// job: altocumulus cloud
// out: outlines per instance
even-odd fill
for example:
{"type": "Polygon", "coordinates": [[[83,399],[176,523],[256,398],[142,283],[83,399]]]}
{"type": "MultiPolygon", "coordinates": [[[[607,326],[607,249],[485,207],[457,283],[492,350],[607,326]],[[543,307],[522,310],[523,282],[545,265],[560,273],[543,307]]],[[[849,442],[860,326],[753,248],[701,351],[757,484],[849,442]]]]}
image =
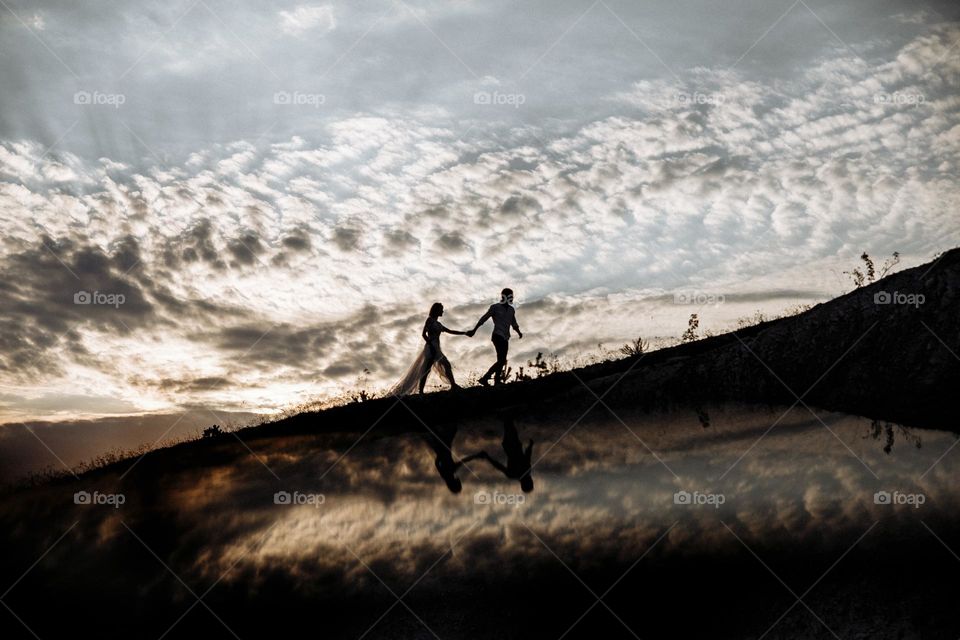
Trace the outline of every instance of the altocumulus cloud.
{"type": "MultiPolygon", "coordinates": [[[[0,142],[0,214],[4,230],[0,277],[5,302],[0,308],[0,381],[15,392],[4,400],[6,413],[26,412],[31,388],[110,391],[116,398],[137,398],[142,410],[202,401],[229,408],[274,407],[320,391],[337,392],[367,369],[373,385],[387,384],[417,350],[421,316],[434,299],[447,303],[447,324],[466,329],[506,283],[518,290],[528,339],[516,346],[519,359],[541,350],[573,356],[595,342],[678,333],[689,310],[670,304],[671,292],[690,288],[727,293],[733,302],[706,322],[729,321],[746,309],[782,307],[786,288],[801,302],[837,293],[840,282],[825,283],[822,271],[867,249],[883,255],[898,250],[915,261],[958,243],[956,166],[960,157],[960,59],[950,53],[960,30],[943,24],[911,39],[884,62],[870,63],[843,47],[789,77],[765,80],[735,69],[698,67],[678,79],[640,79],[600,97],[608,112],[559,130],[528,123],[502,129],[495,140],[466,140],[434,110],[373,110],[328,117],[310,131],[278,141],[250,140],[197,146],[179,164],[155,158],[147,165],[52,150],[32,139],[0,142]],[[122,304],[75,304],[74,295],[84,291],[124,297],[122,304]]],[[[331,8],[300,6],[277,16],[286,33],[307,36],[338,27],[331,8]]],[[[485,340],[448,342],[460,370],[478,368],[489,356],[485,340]]]]}

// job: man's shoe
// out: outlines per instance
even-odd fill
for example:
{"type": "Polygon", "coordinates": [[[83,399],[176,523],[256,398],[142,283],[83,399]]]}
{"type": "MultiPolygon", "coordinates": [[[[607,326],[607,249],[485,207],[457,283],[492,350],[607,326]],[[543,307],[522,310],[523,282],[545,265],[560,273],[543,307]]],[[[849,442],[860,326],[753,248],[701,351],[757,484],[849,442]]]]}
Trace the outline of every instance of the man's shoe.
{"type": "Polygon", "coordinates": [[[483,376],[485,377],[481,377],[478,381],[480,385],[485,386],[490,386],[490,378],[487,376],[483,376]]]}

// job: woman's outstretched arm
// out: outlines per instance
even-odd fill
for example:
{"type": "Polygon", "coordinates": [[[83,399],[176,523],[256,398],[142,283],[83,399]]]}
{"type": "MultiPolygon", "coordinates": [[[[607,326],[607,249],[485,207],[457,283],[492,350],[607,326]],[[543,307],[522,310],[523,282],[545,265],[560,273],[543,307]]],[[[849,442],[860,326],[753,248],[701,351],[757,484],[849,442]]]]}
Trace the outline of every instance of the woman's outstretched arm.
{"type": "Polygon", "coordinates": [[[448,328],[441,324],[440,323],[441,331],[454,335],[467,335],[468,333],[467,331],[463,331],[453,330],[448,328]]]}

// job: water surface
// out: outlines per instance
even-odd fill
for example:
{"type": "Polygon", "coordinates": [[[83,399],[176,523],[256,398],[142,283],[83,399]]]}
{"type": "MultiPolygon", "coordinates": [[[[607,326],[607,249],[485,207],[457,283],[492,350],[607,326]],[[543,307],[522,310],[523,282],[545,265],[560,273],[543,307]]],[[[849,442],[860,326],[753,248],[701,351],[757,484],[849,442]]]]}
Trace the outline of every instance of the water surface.
{"type": "MultiPolygon", "coordinates": [[[[56,570],[63,594],[83,599],[92,585],[123,600],[124,586],[135,580],[152,605],[137,607],[156,628],[173,625],[173,634],[210,621],[173,622],[195,601],[172,573],[207,597],[224,624],[213,619],[215,634],[237,626],[256,636],[268,626],[263,615],[279,606],[291,620],[320,615],[337,637],[558,637],[603,632],[614,636],[665,637],[709,631],[713,637],[880,637],[910,637],[952,631],[957,624],[939,616],[957,594],[954,578],[960,562],[949,549],[960,549],[956,526],[958,466],[954,434],[877,424],[863,418],[793,408],[760,409],[728,406],[646,415],[596,413],[583,419],[558,413],[514,416],[520,443],[532,441],[532,492],[480,457],[457,470],[461,491],[453,492],[435,463],[484,451],[506,466],[502,420],[486,420],[409,433],[356,432],[256,440],[243,444],[232,437],[177,458],[175,468],[161,456],[149,456],[121,480],[117,471],[36,491],[32,502],[7,498],[12,544],[38,554],[73,522],[79,523],[50,554],[36,578],[56,570]],[[122,507],[72,504],[76,489],[125,494],[122,507]]],[[[13,592],[30,615],[30,579],[13,592]]]]}

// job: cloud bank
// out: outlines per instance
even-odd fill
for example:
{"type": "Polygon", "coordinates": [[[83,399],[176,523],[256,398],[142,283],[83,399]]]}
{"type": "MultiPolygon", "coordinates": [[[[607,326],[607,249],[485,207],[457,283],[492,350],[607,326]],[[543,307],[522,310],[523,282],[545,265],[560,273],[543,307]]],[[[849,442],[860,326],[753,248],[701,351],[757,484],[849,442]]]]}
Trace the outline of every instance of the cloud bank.
{"type": "MultiPolygon", "coordinates": [[[[529,96],[516,86],[485,75],[468,106],[422,96],[403,109],[397,99],[348,111],[328,109],[331,96],[286,89],[276,105],[298,132],[221,142],[177,138],[180,155],[132,133],[145,114],[134,109],[136,94],[115,108],[88,91],[89,104],[72,105],[82,116],[126,126],[139,142],[136,155],[116,145],[107,156],[41,143],[42,135],[16,137],[9,117],[0,147],[0,220],[2,224],[0,339],[0,413],[17,419],[35,415],[37,394],[62,398],[62,415],[162,409],[204,403],[232,410],[273,409],[317,393],[339,393],[357,382],[384,387],[402,371],[419,348],[419,329],[430,302],[442,300],[448,326],[467,329],[505,285],[518,291],[519,318],[528,338],[514,344],[516,365],[540,352],[574,359],[603,342],[613,346],[638,335],[667,338],[682,332],[687,314],[698,311],[706,328],[728,327],[739,316],[825,299],[849,286],[839,274],[865,249],[880,257],[898,251],[915,263],[958,243],[956,174],[960,157],[960,60],[953,53],[960,32],[954,24],[914,14],[890,17],[888,23],[915,30],[892,43],[865,40],[854,49],[839,43],[779,76],[726,56],[736,65],[677,67],[684,75],[622,75],[563,118],[537,119],[543,108],[531,70],[529,96]],[[691,291],[725,296],[723,305],[674,305],[674,293],[691,291]],[[78,393],[106,398],[100,412],[73,400],[78,393]],[[75,297],[83,292],[100,295],[83,305],[75,297]],[[466,122],[483,135],[465,135],[466,122]]],[[[301,6],[275,13],[272,27],[298,39],[333,36],[349,24],[333,6],[301,6]]],[[[481,370],[492,356],[485,338],[446,342],[458,372],[481,370]]],[[[421,38],[440,46],[418,19],[441,28],[446,14],[438,11],[403,14],[421,38]]],[[[210,69],[181,69],[175,72],[212,80],[210,69]]],[[[572,30],[571,50],[590,50],[572,30]]],[[[28,26],[4,22],[6,30],[28,26]]]]}

